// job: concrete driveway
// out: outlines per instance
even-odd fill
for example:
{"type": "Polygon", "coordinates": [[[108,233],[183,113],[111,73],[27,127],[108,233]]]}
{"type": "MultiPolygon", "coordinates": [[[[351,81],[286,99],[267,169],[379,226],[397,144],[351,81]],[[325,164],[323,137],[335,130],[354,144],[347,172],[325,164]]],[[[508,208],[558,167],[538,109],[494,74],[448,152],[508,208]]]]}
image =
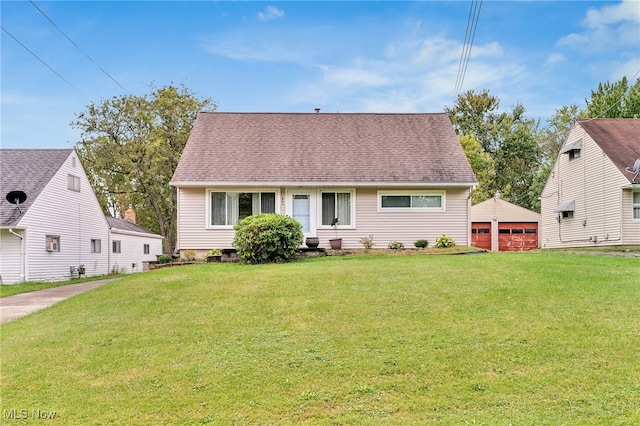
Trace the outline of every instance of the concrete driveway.
{"type": "Polygon", "coordinates": [[[4,297],[0,298],[0,324],[5,323],[50,306],[65,299],[114,281],[119,278],[106,279],[67,285],[4,297]]]}

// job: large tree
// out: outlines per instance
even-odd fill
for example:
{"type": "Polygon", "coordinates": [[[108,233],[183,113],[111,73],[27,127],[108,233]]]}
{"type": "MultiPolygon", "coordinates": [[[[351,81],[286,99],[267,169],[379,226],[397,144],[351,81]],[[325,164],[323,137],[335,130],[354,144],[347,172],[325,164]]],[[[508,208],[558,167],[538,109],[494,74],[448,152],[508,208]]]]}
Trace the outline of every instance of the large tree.
{"type": "Polygon", "coordinates": [[[499,99],[489,94],[488,89],[479,93],[468,91],[459,95],[454,106],[450,108],[445,108],[459,137],[479,183],[473,197],[473,203],[480,202],[500,192],[503,198],[523,207],[539,211],[539,201],[531,191],[540,172],[541,164],[540,132],[537,121],[525,118],[525,108],[519,104],[515,105],[511,111],[499,111],[499,99]],[[468,138],[475,140],[480,147],[470,144],[468,138]]]}
{"type": "Polygon", "coordinates": [[[596,91],[591,90],[591,100],[586,99],[587,106],[585,115],[589,118],[640,118],[640,78],[636,80],[635,84],[630,88],[626,77],[622,77],[621,80],[612,84],[608,82],[600,83],[596,91]]]}
{"type": "Polygon", "coordinates": [[[105,213],[121,217],[129,205],[135,206],[138,224],[164,236],[163,250],[167,253],[173,252],[176,242],[176,191],[169,184],[198,113],[206,108],[213,110],[217,107],[210,99],[198,97],[184,86],[169,85],[161,88],[152,87],[152,93],[142,96],[126,95],[90,104],[85,111],[78,114],[71,125],[81,130],[81,140],[75,146],[105,213]]]}

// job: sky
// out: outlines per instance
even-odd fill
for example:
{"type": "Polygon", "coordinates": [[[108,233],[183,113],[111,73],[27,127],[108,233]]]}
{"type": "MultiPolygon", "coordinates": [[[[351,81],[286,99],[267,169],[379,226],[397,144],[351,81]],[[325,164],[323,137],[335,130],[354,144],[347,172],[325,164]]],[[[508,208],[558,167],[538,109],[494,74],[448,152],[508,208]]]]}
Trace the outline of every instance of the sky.
{"type": "Polygon", "coordinates": [[[376,1],[239,1],[0,1],[1,42],[0,111],[1,148],[73,148],[82,135],[69,124],[91,104],[125,95],[143,96],[168,84],[183,85],[199,97],[212,99],[220,112],[315,112],[342,112],[410,113],[441,112],[455,104],[456,93],[487,90],[500,101],[501,111],[523,104],[528,118],[539,119],[542,126],[560,107],[575,104],[582,108],[599,83],[619,81],[624,75],[633,82],[640,77],[640,0],[608,1],[376,1]],[[474,33],[468,27],[472,10],[479,11],[474,33]]]}

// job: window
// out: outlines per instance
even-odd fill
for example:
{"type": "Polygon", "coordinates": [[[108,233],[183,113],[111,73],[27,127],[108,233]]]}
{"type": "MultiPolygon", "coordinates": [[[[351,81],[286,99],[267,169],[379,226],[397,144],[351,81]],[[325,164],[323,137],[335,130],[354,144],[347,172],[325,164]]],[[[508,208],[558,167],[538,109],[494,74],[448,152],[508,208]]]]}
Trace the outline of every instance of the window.
{"type": "Polygon", "coordinates": [[[335,218],[339,219],[338,226],[352,226],[352,192],[321,192],[321,226],[330,226],[335,218]]]}
{"type": "Polygon", "coordinates": [[[112,241],[112,252],[115,253],[121,253],[121,241],[117,240],[113,240],[115,241],[112,241]]]}
{"type": "Polygon", "coordinates": [[[210,219],[209,224],[212,226],[231,226],[243,219],[249,216],[260,213],[275,213],[276,209],[276,192],[217,192],[211,191],[209,199],[210,203],[210,219]]]}
{"type": "Polygon", "coordinates": [[[91,252],[94,253],[101,253],[101,240],[99,239],[91,239],[91,252]]]}
{"type": "Polygon", "coordinates": [[[143,247],[144,254],[150,254],[150,245],[148,244],[144,244],[143,247]]]}
{"type": "Polygon", "coordinates": [[[72,175],[73,174],[68,174],[68,189],[72,191],[79,192],[80,192],[80,177],[72,175]]]}
{"type": "Polygon", "coordinates": [[[379,210],[420,210],[427,211],[431,210],[436,211],[444,211],[445,207],[444,192],[432,191],[413,191],[409,193],[393,192],[379,192],[379,210]]]}
{"type": "Polygon", "coordinates": [[[565,154],[565,153],[569,154],[569,160],[580,158],[581,154],[582,143],[582,139],[566,144],[561,150],[560,152],[561,154],[565,154]]]}
{"type": "Polygon", "coordinates": [[[569,160],[580,158],[581,154],[581,150],[579,149],[573,149],[568,152],[569,156],[569,160]]]}
{"type": "Polygon", "coordinates": [[[46,251],[55,252],[59,252],[60,250],[60,236],[52,235],[46,235],[46,251]]]}
{"type": "Polygon", "coordinates": [[[563,211],[562,213],[562,217],[568,219],[572,218],[574,217],[573,213],[575,213],[571,210],[572,211],[563,211]]]}
{"type": "Polygon", "coordinates": [[[640,219],[640,191],[634,191],[632,197],[633,215],[633,219],[640,219]]]}

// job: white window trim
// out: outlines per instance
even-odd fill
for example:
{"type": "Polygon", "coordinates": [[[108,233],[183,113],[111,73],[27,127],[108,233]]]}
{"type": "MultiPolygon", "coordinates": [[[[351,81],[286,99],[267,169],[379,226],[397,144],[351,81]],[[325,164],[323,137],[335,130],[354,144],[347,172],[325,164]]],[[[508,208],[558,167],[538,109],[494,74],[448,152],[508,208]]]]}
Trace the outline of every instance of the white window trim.
{"type": "Polygon", "coordinates": [[[351,198],[350,225],[345,225],[337,224],[337,229],[356,229],[356,192],[355,188],[322,188],[317,190],[316,198],[318,199],[317,206],[318,229],[336,229],[332,226],[328,225],[322,225],[322,193],[349,193],[351,198]]]}
{"type": "Polygon", "coordinates": [[[234,230],[234,225],[211,225],[211,192],[238,193],[262,193],[266,192],[275,193],[275,213],[281,213],[280,190],[276,188],[247,188],[242,187],[238,188],[206,188],[206,220],[205,229],[217,229],[234,230]]]}
{"type": "Polygon", "coordinates": [[[634,218],[634,211],[636,208],[640,208],[640,203],[634,203],[634,194],[640,194],[640,190],[632,190],[631,193],[631,220],[635,222],[640,221],[640,218],[634,218]]]}
{"type": "Polygon", "coordinates": [[[377,211],[380,212],[446,212],[446,191],[442,190],[379,190],[377,193],[377,211]],[[382,207],[382,197],[387,195],[396,196],[410,196],[433,195],[441,196],[442,203],[440,207],[382,207]]]}

